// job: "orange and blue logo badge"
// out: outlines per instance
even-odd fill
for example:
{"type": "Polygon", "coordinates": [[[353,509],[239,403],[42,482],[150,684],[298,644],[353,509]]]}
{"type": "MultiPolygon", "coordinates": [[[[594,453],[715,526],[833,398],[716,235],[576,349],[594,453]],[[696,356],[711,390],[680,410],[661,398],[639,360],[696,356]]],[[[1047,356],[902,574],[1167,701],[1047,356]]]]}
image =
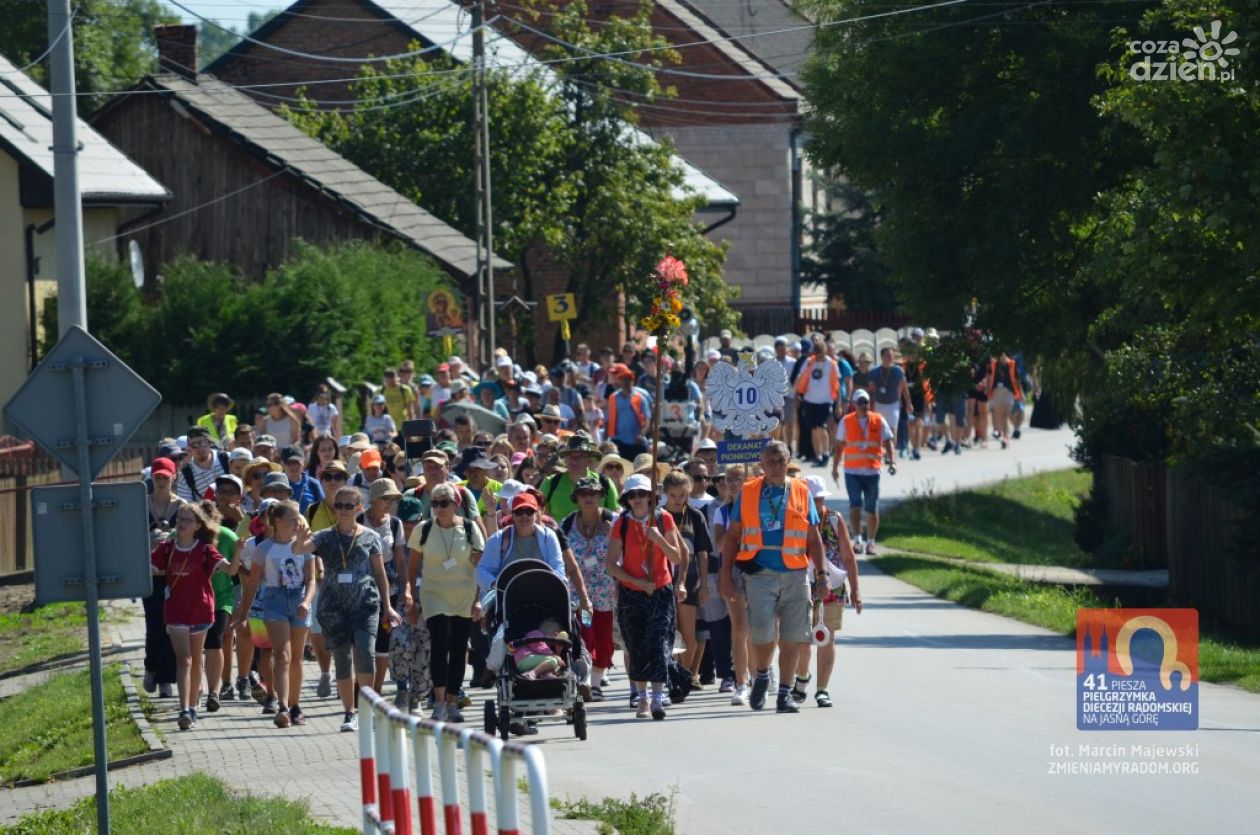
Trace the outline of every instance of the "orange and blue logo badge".
{"type": "Polygon", "coordinates": [[[1198,728],[1198,614],[1196,609],[1117,609],[1079,608],[1077,616],[1077,727],[1081,730],[1194,730],[1198,728]]]}

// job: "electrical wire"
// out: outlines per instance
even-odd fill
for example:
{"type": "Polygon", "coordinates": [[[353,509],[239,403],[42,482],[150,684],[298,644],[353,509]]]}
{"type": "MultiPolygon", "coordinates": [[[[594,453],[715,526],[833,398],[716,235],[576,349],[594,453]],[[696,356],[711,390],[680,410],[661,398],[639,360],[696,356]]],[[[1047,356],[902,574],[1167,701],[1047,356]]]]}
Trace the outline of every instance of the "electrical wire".
{"type": "Polygon", "coordinates": [[[24,73],[42,62],[56,47],[71,29],[75,19],[79,11],[79,7],[76,6],[71,12],[69,19],[57,36],[41,54],[25,66],[17,69],[18,72],[24,73]]]}

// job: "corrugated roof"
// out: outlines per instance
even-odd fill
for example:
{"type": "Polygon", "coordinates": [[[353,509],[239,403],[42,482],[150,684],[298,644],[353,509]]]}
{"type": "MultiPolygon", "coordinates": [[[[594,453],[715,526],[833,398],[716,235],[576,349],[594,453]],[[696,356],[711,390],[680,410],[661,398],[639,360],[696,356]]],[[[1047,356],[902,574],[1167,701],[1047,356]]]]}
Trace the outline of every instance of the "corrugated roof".
{"type": "MultiPolygon", "coordinates": [[[[254,100],[210,76],[201,75],[196,84],[178,75],[164,74],[150,77],[149,82],[174,94],[182,104],[206,119],[225,128],[274,159],[276,164],[287,165],[314,185],[343,200],[382,228],[427,253],[450,270],[465,277],[474,276],[476,269],[476,243],[419,206],[254,100]]],[[[511,262],[496,258],[496,268],[512,268],[511,262]]]]}
{"type": "MultiPolygon", "coordinates": [[[[52,97],[46,90],[0,55],[0,141],[51,179],[54,175],[52,97]]],[[[125,203],[165,201],[172,197],[166,188],[82,120],[77,121],[77,139],[82,146],[78,159],[80,190],[83,201],[98,204],[112,202],[125,203]]]]}
{"type": "MultiPolygon", "coordinates": [[[[407,27],[421,39],[442,47],[443,51],[459,62],[468,63],[472,61],[472,40],[470,20],[466,11],[455,0],[367,0],[407,27]]],[[[485,31],[485,48],[488,64],[493,67],[513,70],[523,75],[540,70],[554,81],[558,81],[553,73],[530,53],[502,32],[490,27],[485,31]]],[[[683,176],[683,198],[699,194],[712,206],[739,205],[739,197],[676,153],[672,156],[683,176]]],[[[627,141],[637,144],[654,143],[653,139],[641,130],[627,124],[627,141]]]]}

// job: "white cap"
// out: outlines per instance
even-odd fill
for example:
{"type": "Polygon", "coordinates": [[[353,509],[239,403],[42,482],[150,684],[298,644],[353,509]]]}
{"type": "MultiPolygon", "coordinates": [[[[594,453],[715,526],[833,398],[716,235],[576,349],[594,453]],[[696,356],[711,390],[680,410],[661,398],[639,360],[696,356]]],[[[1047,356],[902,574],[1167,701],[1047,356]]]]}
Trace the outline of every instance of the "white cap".
{"type": "Polygon", "coordinates": [[[857,402],[863,400],[870,401],[869,394],[863,389],[856,389],[853,394],[852,401],[857,402]]]}
{"type": "Polygon", "coordinates": [[[229,461],[231,462],[239,460],[252,461],[254,456],[251,450],[243,447],[234,448],[229,455],[229,461]]]}
{"type": "Polygon", "coordinates": [[[176,439],[177,443],[181,450],[186,452],[188,448],[188,439],[186,435],[181,435],[176,439]]]}
{"type": "Polygon", "coordinates": [[[722,329],[719,334],[720,338],[729,339],[733,337],[732,332],[728,329],[722,329]]]}
{"type": "Polygon", "coordinates": [[[649,477],[643,474],[636,473],[625,479],[621,491],[622,495],[635,491],[651,491],[651,483],[649,477]]]}
{"type": "Polygon", "coordinates": [[[706,353],[706,358],[710,360],[718,360],[722,357],[721,352],[716,349],[711,349],[706,353]]]}
{"type": "Polygon", "coordinates": [[[920,327],[913,327],[911,334],[913,338],[923,338],[925,334],[924,330],[920,327]]]}
{"type": "Polygon", "coordinates": [[[527,485],[515,479],[507,479],[503,484],[498,493],[498,498],[502,501],[510,501],[518,495],[522,493],[527,489],[527,485]]]}
{"type": "Polygon", "coordinates": [[[830,495],[823,477],[810,475],[804,479],[810,493],[811,497],[816,498],[820,497],[825,498],[830,495]]]}
{"type": "Polygon", "coordinates": [[[718,448],[717,444],[712,438],[706,437],[700,441],[697,450],[717,450],[718,448]]]}
{"type": "Polygon", "coordinates": [[[500,356],[496,361],[496,367],[511,367],[513,363],[509,356],[500,356]]]}

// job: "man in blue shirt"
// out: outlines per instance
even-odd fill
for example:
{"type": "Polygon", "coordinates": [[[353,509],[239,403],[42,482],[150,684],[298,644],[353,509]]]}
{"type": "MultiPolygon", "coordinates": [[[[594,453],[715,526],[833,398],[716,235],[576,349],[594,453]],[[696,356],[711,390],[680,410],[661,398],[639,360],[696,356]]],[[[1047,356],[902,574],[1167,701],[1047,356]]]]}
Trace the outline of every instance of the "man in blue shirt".
{"type": "Polygon", "coordinates": [[[812,629],[812,609],[806,565],[814,563],[818,600],[826,596],[828,589],[817,509],[803,480],[785,477],[791,452],[782,441],[770,441],[761,454],[762,476],[745,482],[736,497],[730,515],[730,525],[724,539],[720,585],[721,592],[728,601],[736,603],[733,569],[738,565],[744,576],[755,673],[748,705],[755,711],[764,708],[769,684],[769,666],[778,645],[780,682],[776,713],[799,712],[789,692],[799,653],[810,645],[812,629]],[[744,503],[758,496],[758,513],[746,513],[744,503]]]}
{"type": "Polygon", "coordinates": [[[635,386],[634,372],[626,365],[617,362],[609,370],[618,389],[609,396],[607,417],[609,437],[616,444],[620,456],[630,460],[647,451],[646,439],[652,408],[652,397],[644,390],[635,386]]]}

